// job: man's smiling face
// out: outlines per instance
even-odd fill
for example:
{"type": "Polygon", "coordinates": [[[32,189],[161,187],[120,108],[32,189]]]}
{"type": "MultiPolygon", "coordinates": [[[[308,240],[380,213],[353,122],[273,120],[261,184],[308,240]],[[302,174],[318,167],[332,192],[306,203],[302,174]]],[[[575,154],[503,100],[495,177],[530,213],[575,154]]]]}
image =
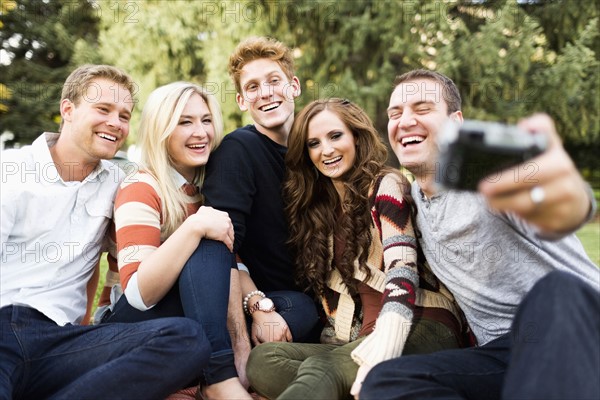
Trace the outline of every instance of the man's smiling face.
{"type": "Polygon", "coordinates": [[[242,69],[240,76],[240,85],[243,93],[237,95],[237,101],[241,111],[249,111],[257,129],[263,133],[284,131],[286,135],[293,124],[294,110],[294,99],[300,94],[300,85],[297,77],[288,78],[278,63],[268,59],[258,59],[247,63],[242,69]]]}
{"type": "Polygon", "coordinates": [[[91,81],[88,85],[85,94],[76,105],[68,99],[63,100],[61,112],[65,124],[61,131],[61,135],[69,136],[74,143],[90,161],[97,161],[101,159],[111,159],[124,143],[128,135],[133,104],[131,100],[131,93],[123,86],[105,78],[99,78],[91,81]]]}
{"type": "Polygon", "coordinates": [[[417,79],[400,83],[391,94],[388,110],[388,138],[391,146],[401,164],[416,175],[420,175],[422,171],[432,170],[438,157],[437,135],[443,124],[452,116],[448,114],[448,107],[443,95],[443,88],[441,84],[431,79],[417,79]]]}

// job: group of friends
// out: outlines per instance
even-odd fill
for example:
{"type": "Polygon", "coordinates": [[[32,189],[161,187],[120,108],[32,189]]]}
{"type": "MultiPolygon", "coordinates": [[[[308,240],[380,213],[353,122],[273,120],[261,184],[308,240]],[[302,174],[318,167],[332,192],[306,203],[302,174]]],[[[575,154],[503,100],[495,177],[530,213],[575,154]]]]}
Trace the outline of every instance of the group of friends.
{"type": "Polygon", "coordinates": [[[415,177],[412,183],[398,170],[386,166],[387,148],[366,112],[351,99],[317,99],[295,114],[295,99],[302,94],[290,49],[273,38],[255,37],[241,42],[229,59],[228,71],[236,87],[238,107],[254,121],[224,136],[220,105],[213,94],[193,82],[174,82],[155,89],[144,104],[137,136],[141,155],[138,169],[127,175],[110,161],[128,137],[135,85],[128,73],[108,65],[83,65],[66,79],[60,101],[61,133],[44,133],[29,146],[2,152],[0,310],[0,399],[161,399],[190,386],[199,399],[251,399],[251,395],[271,399],[596,399],[600,397],[600,274],[573,233],[593,217],[597,209],[592,192],[565,151],[550,117],[539,113],[518,123],[529,134],[547,135],[548,149],[534,160],[538,168],[533,179],[516,179],[520,166],[480,183],[476,192],[446,190],[437,183],[438,135],[446,121],[463,122],[460,93],[451,79],[438,72],[421,69],[400,74],[394,82],[387,111],[389,144],[402,166],[415,177]],[[96,316],[90,314],[99,277],[99,256],[107,250],[109,267],[96,316]]]}

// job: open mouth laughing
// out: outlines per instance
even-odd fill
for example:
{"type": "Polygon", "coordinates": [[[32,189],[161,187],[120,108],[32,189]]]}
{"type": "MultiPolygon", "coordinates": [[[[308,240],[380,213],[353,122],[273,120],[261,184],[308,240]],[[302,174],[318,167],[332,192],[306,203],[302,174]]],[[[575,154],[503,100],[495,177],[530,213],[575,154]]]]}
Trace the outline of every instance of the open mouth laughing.
{"type": "Polygon", "coordinates": [[[322,162],[326,165],[330,165],[335,163],[341,160],[341,158],[343,157],[339,156],[332,159],[324,161],[322,162]]]}
{"type": "Polygon", "coordinates": [[[205,143],[201,144],[194,144],[186,145],[186,147],[191,149],[194,150],[202,150],[206,148],[207,144],[208,143],[205,143]]]}
{"type": "Polygon", "coordinates": [[[109,141],[114,143],[115,142],[117,141],[117,137],[104,133],[98,133],[97,135],[102,138],[109,141]]]}
{"type": "Polygon", "coordinates": [[[409,136],[402,138],[400,142],[403,147],[405,147],[421,143],[425,140],[425,138],[421,136],[413,135],[414,136],[409,136]]]}
{"type": "Polygon", "coordinates": [[[259,108],[260,111],[267,112],[271,111],[278,108],[281,104],[281,102],[273,102],[260,107],[259,108]]]}

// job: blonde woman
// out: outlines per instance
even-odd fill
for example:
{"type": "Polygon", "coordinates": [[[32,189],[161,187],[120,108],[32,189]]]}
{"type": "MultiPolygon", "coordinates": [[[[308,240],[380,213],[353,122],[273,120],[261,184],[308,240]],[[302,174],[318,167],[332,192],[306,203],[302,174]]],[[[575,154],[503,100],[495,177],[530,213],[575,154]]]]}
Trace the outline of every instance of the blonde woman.
{"type": "Polygon", "coordinates": [[[204,168],[210,154],[221,141],[223,126],[220,108],[215,98],[198,85],[186,82],[176,82],[160,87],[152,92],[143,110],[138,136],[142,154],[140,170],[128,176],[119,189],[115,202],[115,218],[119,276],[124,295],[119,300],[111,312],[104,315],[102,322],[129,322],[175,316],[185,316],[200,323],[213,351],[203,370],[198,372],[201,385],[209,397],[226,398],[250,398],[237,376],[227,324],[230,272],[235,260],[232,250],[234,237],[232,224],[227,214],[203,205],[199,189],[203,182],[204,168]],[[219,255],[208,260],[201,259],[200,250],[219,255]]]}

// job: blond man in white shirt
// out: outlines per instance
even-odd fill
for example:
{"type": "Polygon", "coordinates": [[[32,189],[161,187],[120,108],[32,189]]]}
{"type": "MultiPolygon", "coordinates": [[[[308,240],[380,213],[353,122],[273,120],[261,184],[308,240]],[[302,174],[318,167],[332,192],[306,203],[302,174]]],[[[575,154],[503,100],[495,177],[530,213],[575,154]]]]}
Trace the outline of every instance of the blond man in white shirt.
{"type": "Polygon", "coordinates": [[[114,196],[123,175],[117,166],[105,160],[113,158],[128,136],[135,84],[126,73],[114,67],[103,65],[85,65],[72,72],[64,84],[60,105],[62,120],[60,133],[44,133],[30,146],[2,152],[0,301],[0,398],[84,398],[88,397],[160,399],[191,382],[199,373],[210,354],[210,346],[199,324],[183,318],[164,319],[135,324],[82,325],[97,277],[97,266],[112,216],[114,196]]]}

